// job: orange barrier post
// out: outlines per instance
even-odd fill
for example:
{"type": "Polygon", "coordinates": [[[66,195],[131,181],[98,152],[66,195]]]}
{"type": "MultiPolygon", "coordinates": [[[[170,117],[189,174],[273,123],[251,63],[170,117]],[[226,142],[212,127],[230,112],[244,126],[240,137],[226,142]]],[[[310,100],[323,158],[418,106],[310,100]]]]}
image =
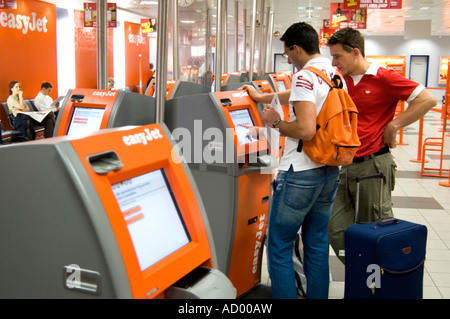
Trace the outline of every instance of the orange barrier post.
{"type": "MultiPolygon", "coordinates": [[[[443,118],[442,136],[440,137],[432,138],[432,137],[425,139],[423,145],[422,156],[423,162],[422,160],[421,174],[422,176],[445,177],[450,177],[450,173],[447,175],[443,175],[443,171],[450,172],[450,169],[442,169],[443,161],[444,145],[445,139],[446,133],[445,135],[447,124],[447,118],[443,118]],[[435,168],[425,167],[424,162],[425,164],[425,151],[433,151],[440,152],[440,163],[439,168],[435,168]],[[439,174],[427,174],[423,172],[426,170],[439,171],[439,174]]],[[[448,106],[448,102],[447,101],[444,106],[444,111],[446,115],[448,106]]],[[[448,93],[446,101],[450,96],[448,93]]]]}
{"type": "MultiPolygon", "coordinates": [[[[450,96],[450,82],[449,77],[448,75],[447,77],[446,86],[445,103],[443,106],[443,110],[445,104],[445,111],[446,117],[445,115],[444,121],[448,120],[447,119],[448,113],[448,107],[450,96]]],[[[449,174],[449,180],[446,182],[440,182],[439,185],[447,187],[450,187],[450,173],[449,174]]],[[[448,72],[450,72],[450,61],[448,64],[448,72]]],[[[447,74],[449,75],[449,73],[447,74]]],[[[448,170],[450,171],[450,169],[448,170]]]]}
{"type": "MultiPolygon", "coordinates": [[[[439,182],[439,185],[443,186],[450,187],[450,173],[449,174],[449,180],[446,182],[439,182]]],[[[450,99],[450,94],[447,94],[445,98],[446,102],[445,103],[446,107],[445,109],[447,110],[448,103],[449,97],[450,99]]],[[[444,118],[444,122],[445,121],[448,119],[444,118]]],[[[447,79],[447,85],[449,81],[447,79]]],[[[450,171],[450,169],[448,170],[450,171]]]]}
{"type": "Polygon", "coordinates": [[[424,163],[427,163],[428,161],[429,160],[422,159],[422,149],[423,131],[423,124],[424,120],[422,116],[419,121],[419,125],[418,142],[418,154],[417,159],[412,159],[409,161],[413,162],[420,163],[424,160],[424,163]]]}
{"type": "MultiPolygon", "coordinates": [[[[396,112],[395,111],[395,116],[397,116],[403,112],[404,110],[404,101],[400,101],[397,105],[396,112]]],[[[404,130],[402,127],[399,132],[399,142],[396,143],[396,145],[408,145],[408,143],[404,143],[403,140],[403,134],[404,130]]]]}
{"type": "Polygon", "coordinates": [[[139,54],[138,58],[139,62],[139,93],[142,94],[143,94],[143,89],[142,72],[142,54],[139,54]]]}

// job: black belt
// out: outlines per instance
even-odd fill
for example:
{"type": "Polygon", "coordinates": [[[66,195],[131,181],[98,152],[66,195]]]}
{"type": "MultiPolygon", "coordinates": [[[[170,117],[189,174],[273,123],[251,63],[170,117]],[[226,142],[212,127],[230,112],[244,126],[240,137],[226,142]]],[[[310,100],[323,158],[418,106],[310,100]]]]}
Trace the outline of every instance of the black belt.
{"type": "Polygon", "coordinates": [[[353,163],[357,163],[365,161],[371,159],[375,158],[377,156],[385,154],[390,152],[389,147],[387,146],[385,146],[380,149],[380,150],[375,153],[366,156],[355,158],[353,159],[353,163]]]}

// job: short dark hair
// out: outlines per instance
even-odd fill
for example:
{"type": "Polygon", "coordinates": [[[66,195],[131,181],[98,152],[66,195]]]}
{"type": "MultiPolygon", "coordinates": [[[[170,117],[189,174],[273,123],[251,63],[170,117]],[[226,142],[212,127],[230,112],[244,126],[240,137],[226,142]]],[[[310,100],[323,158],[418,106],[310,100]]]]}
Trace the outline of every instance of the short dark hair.
{"type": "Polygon", "coordinates": [[[327,44],[328,46],[340,43],[345,51],[350,52],[355,48],[359,49],[363,57],[365,57],[365,43],[364,36],[357,30],[350,27],[346,27],[337,31],[328,39],[327,44]]]}
{"type": "Polygon", "coordinates": [[[12,95],[12,88],[16,85],[14,84],[19,83],[19,81],[14,81],[16,80],[12,81],[9,83],[9,95],[12,95]]]}
{"type": "Polygon", "coordinates": [[[49,82],[43,82],[41,85],[41,89],[48,89],[53,87],[51,83],[49,82]]]}
{"type": "Polygon", "coordinates": [[[304,49],[306,53],[310,55],[320,53],[319,44],[319,36],[316,30],[312,26],[307,23],[303,22],[299,22],[291,25],[286,31],[280,39],[281,41],[285,42],[286,47],[290,47],[294,45],[297,45],[304,49]]]}

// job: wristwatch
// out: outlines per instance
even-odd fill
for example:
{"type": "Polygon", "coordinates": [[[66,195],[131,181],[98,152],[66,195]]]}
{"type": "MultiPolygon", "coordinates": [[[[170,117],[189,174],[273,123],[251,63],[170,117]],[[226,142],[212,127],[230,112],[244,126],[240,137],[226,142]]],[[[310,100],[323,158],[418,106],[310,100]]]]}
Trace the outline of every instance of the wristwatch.
{"type": "Polygon", "coordinates": [[[272,123],[273,128],[274,127],[275,129],[276,125],[278,125],[281,121],[281,119],[278,119],[276,120],[272,123]]]}

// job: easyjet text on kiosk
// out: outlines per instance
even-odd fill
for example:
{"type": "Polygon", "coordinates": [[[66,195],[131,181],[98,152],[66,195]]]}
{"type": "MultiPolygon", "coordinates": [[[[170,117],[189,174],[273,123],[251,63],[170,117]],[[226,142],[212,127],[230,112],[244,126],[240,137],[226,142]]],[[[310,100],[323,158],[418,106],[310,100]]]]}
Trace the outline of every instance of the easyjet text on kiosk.
{"type": "Polygon", "coordinates": [[[17,29],[21,29],[23,34],[27,34],[28,30],[33,31],[42,32],[46,33],[48,31],[47,26],[48,19],[45,16],[41,18],[37,18],[37,14],[34,12],[31,13],[31,17],[29,16],[18,14],[17,15],[12,13],[7,14],[6,12],[0,12],[0,26],[6,28],[17,29]]]}
{"type": "Polygon", "coordinates": [[[128,146],[139,144],[147,145],[147,142],[150,141],[162,138],[164,137],[158,128],[156,128],[151,131],[147,128],[145,128],[144,131],[145,132],[128,135],[123,137],[123,142],[128,146]]]}
{"type": "Polygon", "coordinates": [[[116,96],[118,92],[119,91],[114,90],[110,90],[108,91],[95,91],[91,94],[94,96],[98,96],[102,97],[107,96],[116,96]]]}

